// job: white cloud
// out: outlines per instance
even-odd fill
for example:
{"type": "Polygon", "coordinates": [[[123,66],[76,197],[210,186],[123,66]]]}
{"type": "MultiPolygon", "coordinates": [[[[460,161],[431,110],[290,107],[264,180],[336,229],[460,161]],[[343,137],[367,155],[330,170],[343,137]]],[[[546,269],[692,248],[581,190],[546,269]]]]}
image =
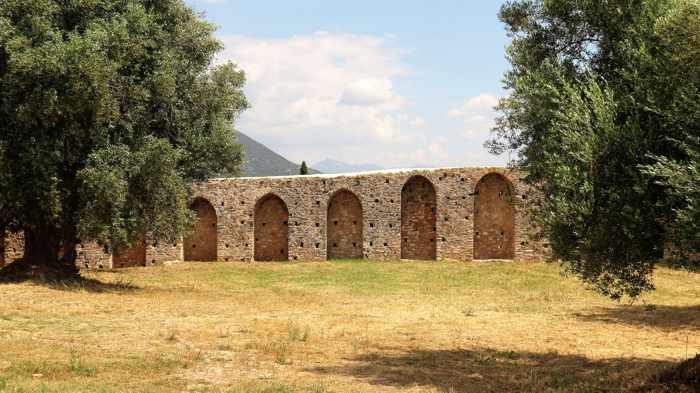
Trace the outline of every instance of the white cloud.
{"type": "Polygon", "coordinates": [[[411,127],[418,128],[422,128],[425,126],[426,122],[424,118],[420,117],[416,117],[408,122],[411,127]]]}
{"type": "Polygon", "coordinates": [[[448,112],[448,116],[453,117],[463,117],[471,113],[478,112],[493,111],[494,107],[498,104],[498,98],[495,94],[483,93],[479,95],[468,99],[458,107],[452,109],[448,112]]]}
{"type": "Polygon", "coordinates": [[[431,113],[431,109],[422,108],[425,118],[415,113],[414,102],[397,89],[400,79],[414,75],[404,62],[408,51],[397,46],[397,37],[390,35],[375,36],[340,33],[318,32],[312,34],[278,38],[235,36],[220,37],[226,46],[216,62],[234,61],[246,72],[247,80],[245,90],[252,107],[242,115],[236,127],[293,161],[317,162],[328,157],[350,163],[372,162],[388,168],[395,167],[473,165],[492,160],[483,154],[475,155],[474,150],[483,151],[480,143],[458,137],[478,130],[487,132],[493,117],[489,107],[495,104],[496,96],[484,94],[466,101],[449,113],[451,117],[461,119],[465,124],[445,125],[438,118],[442,113],[431,113]]]}
{"type": "Polygon", "coordinates": [[[483,136],[488,134],[495,124],[495,119],[496,115],[495,107],[498,103],[498,96],[488,93],[483,93],[468,99],[458,106],[448,111],[448,116],[452,118],[458,118],[463,120],[463,127],[462,134],[466,137],[470,137],[483,136]]]}
{"type": "Polygon", "coordinates": [[[265,39],[241,36],[222,37],[226,48],[216,61],[233,60],[247,73],[246,93],[253,107],[244,113],[240,125],[241,129],[284,140],[339,142],[360,138],[364,140],[395,141],[400,137],[399,118],[406,106],[406,100],[395,92],[392,80],[409,72],[401,63],[403,50],[393,47],[388,38],[336,33],[318,32],[313,34],[280,39],[265,39]]]}
{"type": "Polygon", "coordinates": [[[447,149],[448,138],[441,136],[425,135],[421,135],[416,138],[413,144],[405,146],[405,148],[397,151],[388,151],[383,153],[384,165],[388,167],[396,168],[419,167],[436,167],[457,165],[460,160],[455,161],[447,149]]]}
{"type": "Polygon", "coordinates": [[[392,82],[388,79],[366,78],[368,79],[359,79],[351,82],[344,90],[340,100],[340,104],[362,106],[370,106],[377,105],[388,102],[396,98],[392,90],[392,82]]]}

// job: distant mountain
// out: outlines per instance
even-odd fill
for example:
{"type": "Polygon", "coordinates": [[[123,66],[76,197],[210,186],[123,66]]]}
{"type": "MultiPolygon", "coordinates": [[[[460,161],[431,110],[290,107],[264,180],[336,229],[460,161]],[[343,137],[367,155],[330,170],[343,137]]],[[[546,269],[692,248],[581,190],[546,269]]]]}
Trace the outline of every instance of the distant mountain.
{"type": "MultiPolygon", "coordinates": [[[[237,141],[243,146],[245,153],[245,161],[241,168],[243,176],[253,177],[299,175],[300,164],[294,163],[290,161],[238,130],[237,135],[237,141]]],[[[320,173],[313,169],[309,168],[309,173],[320,173]]]]}
{"type": "Polygon", "coordinates": [[[350,164],[328,158],[313,165],[314,168],[324,173],[347,173],[380,170],[385,169],[375,164],[350,164]]]}

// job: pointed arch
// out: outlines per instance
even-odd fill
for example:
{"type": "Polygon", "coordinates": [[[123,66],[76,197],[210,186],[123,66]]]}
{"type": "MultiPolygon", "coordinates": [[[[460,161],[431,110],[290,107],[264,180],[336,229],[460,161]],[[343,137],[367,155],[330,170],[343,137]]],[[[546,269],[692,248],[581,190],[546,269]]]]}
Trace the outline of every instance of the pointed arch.
{"type": "Polygon", "coordinates": [[[401,194],[401,259],[432,260],[436,259],[436,192],[432,183],[425,177],[417,175],[410,178],[403,186],[401,194]]]}
{"type": "Polygon", "coordinates": [[[346,189],[342,189],[335,192],[329,200],[327,214],[327,259],[340,259],[345,258],[350,259],[363,257],[363,219],[362,206],[359,198],[352,192],[346,189]]]}
{"type": "Polygon", "coordinates": [[[513,204],[513,187],[510,181],[500,174],[496,173],[485,174],[477,183],[474,192],[474,259],[514,259],[515,251],[514,245],[515,223],[515,208],[513,204]]]}
{"type": "Polygon", "coordinates": [[[258,200],[255,207],[254,216],[254,259],[260,261],[277,261],[288,260],[288,226],[289,212],[286,204],[281,198],[274,194],[267,194],[258,200]]]}
{"type": "Polygon", "coordinates": [[[197,220],[192,231],[184,240],[184,259],[187,261],[217,261],[217,216],[216,211],[211,203],[207,200],[203,198],[195,199],[190,208],[195,211],[197,220]]]}

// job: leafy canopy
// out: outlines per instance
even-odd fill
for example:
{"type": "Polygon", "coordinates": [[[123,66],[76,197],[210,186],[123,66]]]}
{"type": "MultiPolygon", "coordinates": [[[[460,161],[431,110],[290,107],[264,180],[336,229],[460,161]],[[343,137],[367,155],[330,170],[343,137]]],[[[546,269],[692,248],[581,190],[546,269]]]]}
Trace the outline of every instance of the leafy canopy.
{"type": "Polygon", "coordinates": [[[532,207],[543,237],[549,240],[554,257],[561,259],[569,271],[597,290],[616,299],[626,295],[634,297],[653,288],[651,278],[654,267],[663,256],[665,247],[674,250],[679,262],[688,267],[693,266],[692,256],[700,250],[700,146],[697,138],[700,133],[700,22],[700,3],[696,0],[582,0],[519,0],[506,2],[499,14],[513,40],[506,54],[513,68],[504,76],[504,84],[510,95],[499,102],[500,117],[487,146],[495,153],[511,150],[518,153],[514,164],[527,171],[529,181],[542,193],[532,207]]]}
{"type": "Polygon", "coordinates": [[[0,227],[31,232],[43,228],[63,235],[59,242],[71,242],[75,236],[121,247],[147,233],[157,239],[174,240],[184,232],[192,218],[187,208],[188,183],[215,175],[236,175],[242,159],[241,147],[235,142],[234,121],[248,105],[242,90],[245,75],[231,63],[211,67],[212,59],[222,45],[213,37],[214,27],[200,18],[180,0],[3,0],[0,4],[0,188],[0,227]]]}

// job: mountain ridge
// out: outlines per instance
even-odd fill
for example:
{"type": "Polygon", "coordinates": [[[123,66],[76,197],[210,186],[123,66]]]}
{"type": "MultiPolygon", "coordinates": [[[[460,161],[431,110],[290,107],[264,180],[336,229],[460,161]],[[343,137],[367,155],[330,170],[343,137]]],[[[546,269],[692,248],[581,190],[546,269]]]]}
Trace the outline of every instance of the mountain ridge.
{"type": "MultiPolygon", "coordinates": [[[[279,176],[299,175],[300,165],[289,160],[242,132],[237,131],[237,142],[242,145],[245,154],[241,170],[242,175],[248,177],[279,176]]],[[[312,168],[309,168],[309,174],[315,174],[320,172],[312,168]]]]}

